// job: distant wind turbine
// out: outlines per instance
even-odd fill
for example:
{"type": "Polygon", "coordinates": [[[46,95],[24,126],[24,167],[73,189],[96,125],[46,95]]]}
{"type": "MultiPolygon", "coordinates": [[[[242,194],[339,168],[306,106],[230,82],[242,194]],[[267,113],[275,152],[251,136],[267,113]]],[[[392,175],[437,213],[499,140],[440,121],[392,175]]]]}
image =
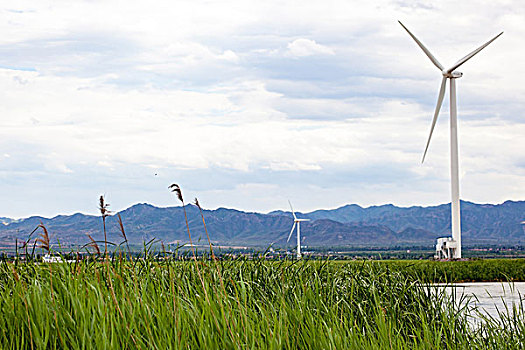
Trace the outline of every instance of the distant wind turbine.
{"type": "Polygon", "coordinates": [[[298,219],[296,216],[291,203],[292,202],[288,201],[291,209],[294,220],[294,223],[291,230],[287,240],[288,243],[289,241],[296,226],[297,226],[297,258],[300,259],[301,257],[301,249],[300,228],[300,224],[301,222],[310,221],[309,219],[298,219]]]}
{"type": "Polygon", "coordinates": [[[460,216],[460,210],[458,164],[457,116],[456,95],[456,90],[455,79],[462,77],[463,73],[454,71],[504,33],[500,33],[487,42],[458,61],[449,68],[445,69],[423,44],[399,21],[401,25],[408,33],[431,61],[441,72],[442,76],[442,80],[437,103],[431,126],[430,133],[426,145],[422,160],[423,163],[425,158],[439,113],[444,97],[447,80],[450,80],[450,134],[451,156],[451,194],[452,198],[451,202],[452,220],[452,239],[444,238],[438,239],[438,244],[435,249],[440,249],[444,252],[447,252],[447,258],[461,258],[461,239],[460,216]]]}

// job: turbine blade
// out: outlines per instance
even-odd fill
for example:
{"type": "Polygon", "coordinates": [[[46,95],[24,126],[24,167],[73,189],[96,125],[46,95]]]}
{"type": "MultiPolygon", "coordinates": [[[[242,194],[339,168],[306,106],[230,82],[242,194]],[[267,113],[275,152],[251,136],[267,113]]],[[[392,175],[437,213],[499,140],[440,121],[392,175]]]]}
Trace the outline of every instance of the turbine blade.
{"type": "Polygon", "coordinates": [[[287,240],[288,243],[290,239],[295,228],[296,224],[296,222],[294,222],[294,223],[291,230],[287,240]]]}
{"type": "Polygon", "coordinates": [[[478,53],[504,33],[502,32],[501,32],[490,40],[481,46],[464,57],[455,63],[451,68],[447,69],[447,72],[450,73],[452,72],[471,58],[478,53]]]}
{"type": "Polygon", "coordinates": [[[424,153],[422,160],[422,164],[424,162],[425,158],[430,142],[433,132],[439,113],[444,97],[446,85],[447,77],[443,76],[436,107],[431,127],[430,132],[426,145],[424,153]]]}
{"type": "Polygon", "coordinates": [[[439,62],[432,54],[423,44],[423,43],[416,38],[401,22],[402,21],[398,21],[400,24],[408,33],[423,51],[436,67],[440,69],[442,72],[444,68],[439,62]]]}
{"type": "Polygon", "coordinates": [[[288,201],[290,206],[294,219],[298,219],[297,218],[294,211],[291,203],[289,199],[288,201]]]}

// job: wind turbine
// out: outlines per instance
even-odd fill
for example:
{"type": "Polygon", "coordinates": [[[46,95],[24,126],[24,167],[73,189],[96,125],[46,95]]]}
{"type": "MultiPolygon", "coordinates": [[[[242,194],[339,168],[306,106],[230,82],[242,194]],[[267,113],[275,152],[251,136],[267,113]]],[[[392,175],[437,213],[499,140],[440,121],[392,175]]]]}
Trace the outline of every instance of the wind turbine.
{"type": "Polygon", "coordinates": [[[444,97],[447,80],[450,80],[450,127],[451,173],[451,189],[452,239],[438,239],[438,245],[445,243],[444,247],[451,253],[447,258],[461,258],[461,241],[460,212],[458,162],[457,118],[456,93],[455,79],[462,77],[463,73],[455,71],[458,68],[504,33],[500,33],[478,48],[459,60],[449,68],[445,69],[444,67],[430,52],[400,21],[398,21],[401,25],[408,33],[431,61],[441,72],[442,76],[442,80],[437,103],[431,126],[430,133],[426,145],[422,160],[423,164],[429,146],[432,135],[444,97]]]}
{"type": "Polygon", "coordinates": [[[287,240],[288,243],[289,241],[296,226],[297,226],[297,258],[300,259],[301,257],[301,252],[300,231],[300,224],[301,222],[310,221],[309,219],[298,219],[296,216],[291,203],[292,202],[288,201],[291,209],[294,220],[294,223],[291,230],[287,240]]]}

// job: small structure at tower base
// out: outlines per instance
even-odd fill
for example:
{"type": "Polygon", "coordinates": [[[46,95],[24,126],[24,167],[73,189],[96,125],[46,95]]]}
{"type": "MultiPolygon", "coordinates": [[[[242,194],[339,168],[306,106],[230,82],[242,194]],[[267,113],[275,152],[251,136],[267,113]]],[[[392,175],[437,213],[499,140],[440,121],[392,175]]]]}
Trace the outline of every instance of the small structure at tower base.
{"type": "Polygon", "coordinates": [[[437,239],[435,259],[453,259],[457,258],[456,255],[457,248],[458,246],[456,241],[451,237],[443,237],[437,239]]]}

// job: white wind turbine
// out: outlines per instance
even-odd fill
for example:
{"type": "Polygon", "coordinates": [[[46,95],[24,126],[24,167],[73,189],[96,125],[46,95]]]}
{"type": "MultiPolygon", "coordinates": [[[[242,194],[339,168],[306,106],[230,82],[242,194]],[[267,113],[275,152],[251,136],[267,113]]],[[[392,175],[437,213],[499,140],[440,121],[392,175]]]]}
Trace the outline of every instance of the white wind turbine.
{"type": "Polygon", "coordinates": [[[288,243],[289,241],[296,226],[297,226],[297,258],[300,259],[301,257],[301,252],[300,231],[300,224],[301,222],[310,221],[309,219],[298,219],[296,216],[291,203],[292,202],[288,201],[291,209],[294,220],[294,223],[291,230],[287,240],[288,243]]]}
{"type": "Polygon", "coordinates": [[[450,134],[451,156],[451,192],[452,198],[451,202],[452,220],[452,240],[448,239],[439,239],[436,248],[440,245],[448,251],[447,258],[461,258],[461,239],[460,216],[459,184],[458,169],[458,155],[457,122],[456,91],[455,79],[462,77],[463,73],[454,71],[504,33],[502,32],[478,48],[462,58],[449,68],[445,69],[423,44],[399,21],[402,27],[405,29],[435,66],[441,71],[442,76],[442,80],[437,103],[431,126],[430,132],[423,155],[422,162],[424,161],[444,97],[447,79],[450,79],[450,134]]]}

